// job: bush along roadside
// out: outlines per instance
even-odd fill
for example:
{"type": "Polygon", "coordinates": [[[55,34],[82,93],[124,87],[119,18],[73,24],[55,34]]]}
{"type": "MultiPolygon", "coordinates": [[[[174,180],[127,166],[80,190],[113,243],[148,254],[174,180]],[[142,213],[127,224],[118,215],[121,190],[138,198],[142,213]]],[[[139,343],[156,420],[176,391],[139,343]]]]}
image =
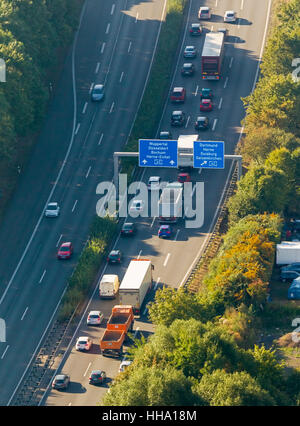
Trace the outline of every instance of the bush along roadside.
{"type": "Polygon", "coordinates": [[[63,321],[69,318],[88,293],[94,281],[102,261],[107,253],[107,250],[116,234],[118,224],[112,219],[107,217],[103,218],[96,216],[91,225],[89,238],[86,245],[81,254],[76,267],[68,282],[68,288],[62,300],[61,306],[58,315],[58,320],[63,321]]]}

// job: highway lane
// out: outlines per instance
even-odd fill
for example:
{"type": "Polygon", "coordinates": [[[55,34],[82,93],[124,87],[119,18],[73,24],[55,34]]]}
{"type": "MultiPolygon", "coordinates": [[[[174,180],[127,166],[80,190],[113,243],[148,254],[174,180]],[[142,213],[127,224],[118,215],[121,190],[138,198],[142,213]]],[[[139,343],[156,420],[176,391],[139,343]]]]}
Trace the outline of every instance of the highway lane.
{"type": "MultiPolygon", "coordinates": [[[[210,130],[203,135],[203,139],[225,139],[226,153],[233,153],[241,131],[240,122],[244,115],[240,97],[249,94],[252,90],[265,31],[266,20],[268,15],[268,2],[257,2],[223,1],[221,2],[206,2],[214,8],[212,22],[205,22],[204,26],[208,29],[222,27],[229,27],[229,36],[226,43],[226,53],[224,75],[220,82],[202,82],[198,72],[194,78],[184,80],[180,75],[179,70],[184,60],[182,56],[179,58],[171,87],[181,85],[187,87],[188,99],[182,108],[191,117],[186,129],[172,129],[173,137],[185,133],[194,133],[193,120],[199,113],[199,88],[204,87],[212,87],[215,95],[214,100],[215,108],[209,115],[217,121],[214,131],[210,130]],[[237,24],[223,24],[221,18],[227,9],[235,9],[241,19],[237,24]]],[[[224,171],[213,172],[204,169],[200,175],[194,170],[193,177],[205,183],[205,224],[200,230],[188,230],[178,225],[175,229],[177,241],[159,241],[157,237],[158,223],[148,219],[138,219],[139,233],[131,242],[119,240],[116,246],[126,254],[122,267],[109,266],[105,272],[118,273],[122,277],[131,258],[139,255],[152,259],[155,266],[154,281],[159,282],[158,287],[164,284],[175,287],[180,285],[187,271],[198,254],[209,231],[227,177],[230,164],[228,162],[224,171]]],[[[61,371],[71,374],[72,382],[69,391],[62,393],[52,390],[45,405],[95,405],[107,390],[107,387],[96,389],[88,384],[88,375],[93,368],[103,368],[111,379],[117,374],[120,361],[99,356],[98,342],[105,325],[100,330],[89,330],[84,323],[86,316],[84,316],[83,322],[75,336],[88,334],[92,336],[95,346],[91,354],[76,353],[73,348],[61,371]],[[80,392],[75,391],[80,387],[80,392]]],[[[96,293],[87,310],[102,309],[107,319],[115,302],[100,301],[96,293]]],[[[167,181],[177,177],[174,171],[145,170],[144,179],[145,183],[149,176],[159,174],[167,181]]],[[[168,130],[171,111],[178,108],[167,102],[160,126],[160,130],[168,130]]],[[[195,39],[186,34],[182,46],[195,43],[201,52],[203,37],[195,39]]],[[[152,330],[144,315],[135,325],[140,330],[152,330]]],[[[191,13],[188,18],[188,23],[197,22],[196,15],[199,5],[192,2],[191,13]]]]}
{"type": "MultiPolygon", "coordinates": [[[[2,237],[6,237],[6,250],[2,262],[6,261],[9,267],[3,269],[2,283],[9,283],[1,297],[0,314],[7,322],[7,344],[1,344],[0,378],[7,385],[0,390],[0,401],[2,405],[8,402],[39,341],[64,290],[69,275],[86,240],[90,220],[95,213],[96,198],[95,189],[99,180],[108,179],[112,172],[110,159],[115,149],[120,149],[130,129],[137,106],[140,101],[160,26],[158,19],[147,21],[147,43],[139,36],[139,32],[143,32],[143,27],[128,14],[123,13],[115,14],[117,34],[110,34],[105,21],[99,28],[106,28],[96,39],[93,30],[88,45],[87,40],[76,45],[76,81],[80,88],[78,96],[74,98],[77,108],[75,122],[72,116],[73,106],[72,83],[72,56],[69,55],[66,65],[66,75],[63,75],[56,96],[60,98],[61,117],[68,109],[69,121],[58,121],[59,114],[54,107],[50,108],[48,120],[42,133],[44,139],[37,146],[22,183],[23,191],[20,202],[17,192],[7,215],[2,237]],[[103,46],[104,36],[113,40],[111,49],[100,49],[99,56],[103,55],[102,65],[98,67],[99,79],[107,72],[113,84],[107,86],[105,103],[99,107],[90,103],[88,93],[84,91],[81,85],[84,78],[88,80],[87,88],[95,79],[96,62],[89,72],[80,65],[89,55],[88,46],[103,46]],[[55,175],[63,160],[68,144],[63,142],[66,137],[72,138],[71,128],[75,131],[72,149],[62,172],[53,197],[62,204],[62,215],[55,221],[42,219],[36,231],[26,254],[14,276],[10,278],[16,265],[11,258],[19,259],[42,210],[49,193],[49,189],[55,180],[55,175]],[[55,258],[58,241],[62,242],[71,238],[75,248],[75,255],[71,262],[58,262],[55,258]],[[124,91],[124,99],[131,99],[132,107],[125,112],[118,104],[115,109],[107,108],[108,103],[114,96],[114,90],[119,100],[124,91]],[[119,50],[131,36],[134,55],[130,55],[125,51],[119,50]],[[17,221],[16,227],[21,235],[16,232],[12,238],[8,238],[9,228],[14,231],[13,221],[8,220],[10,212],[17,221]],[[124,80],[120,82],[120,71],[127,68],[131,62],[135,64],[124,80]],[[104,130],[109,129],[114,142],[104,137],[100,145],[98,136],[104,130]],[[49,146],[53,142],[60,158],[45,150],[45,144],[49,146]],[[44,176],[44,172],[48,172],[49,186],[43,186],[38,176],[44,176]],[[49,170],[47,160],[56,165],[53,172],[49,170]],[[11,256],[15,245],[16,256],[11,256]],[[22,202],[26,209],[19,210],[22,202]],[[56,146],[58,138],[62,145],[56,146]],[[56,132],[50,129],[56,126],[56,132]],[[117,82],[122,85],[117,87],[117,82]]],[[[118,4],[119,9],[131,11],[133,2],[111,2],[105,17],[98,2],[86,3],[93,5],[87,14],[87,8],[83,20],[94,19],[95,14],[100,20],[111,16],[112,4],[118,4]]],[[[151,6],[157,17],[157,8],[162,12],[164,3],[159,1],[151,6]]],[[[78,41],[82,39],[83,26],[79,30],[78,41]]],[[[89,31],[92,25],[85,25],[85,31],[89,31]]]]}

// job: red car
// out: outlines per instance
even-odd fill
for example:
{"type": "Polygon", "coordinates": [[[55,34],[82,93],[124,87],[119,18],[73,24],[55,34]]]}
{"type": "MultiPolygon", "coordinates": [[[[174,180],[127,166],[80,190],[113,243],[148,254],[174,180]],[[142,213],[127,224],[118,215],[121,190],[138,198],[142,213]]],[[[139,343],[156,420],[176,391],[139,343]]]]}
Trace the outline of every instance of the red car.
{"type": "Polygon", "coordinates": [[[177,179],[178,182],[182,183],[187,182],[191,182],[191,175],[190,177],[189,173],[179,173],[177,179]]]}
{"type": "Polygon", "coordinates": [[[171,101],[174,102],[183,102],[185,101],[186,91],[183,87],[174,87],[173,91],[171,95],[171,101]]]}
{"type": "Polygon", "coordinates": [[[57,258],[60,259],[69,259],[71,256],[73,252],[73,247],[71,242],[64,242],[60,247],[57,254],[57,258]]]}
{"type": "Polygon", "coordinates": [[[200,105],[200,111],[211,111],[212,109],[212,103],[211,99],[202,99],[200,105]]]}

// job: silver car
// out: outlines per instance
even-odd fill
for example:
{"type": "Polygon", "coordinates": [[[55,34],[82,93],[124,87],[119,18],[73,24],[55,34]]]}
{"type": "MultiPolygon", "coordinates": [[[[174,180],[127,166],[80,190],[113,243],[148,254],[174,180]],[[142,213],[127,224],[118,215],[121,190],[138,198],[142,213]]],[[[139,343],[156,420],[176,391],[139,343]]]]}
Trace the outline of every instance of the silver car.
{"type": "Polygon", "coordinates": [[[195,46],[186,46],[184,50],[184,57],[187,58],[195,58],[197,54],[197,50],[196,50],[195,46]]]}
{"type": "Polygon", "coordinates": [[[60,212],[60,208],[57,202],[51,202],[50,204],[49,202],[45,210],[45,216],[48,217],[58,217],[60,212]]]}
{"type": "Polygon", "coordinates": [[[103,315],[101,311],[90,311],[87,318],[87,325],[100,325],[103,319],[103,315]]]}
{"type": "Polygon", "coordinates": [[[94,101],[101,101],[103,100],[105,95],[104,94],[104,85],[102,84],[96,84],[93,88],[91,94],[91,100],[94,101]]]}

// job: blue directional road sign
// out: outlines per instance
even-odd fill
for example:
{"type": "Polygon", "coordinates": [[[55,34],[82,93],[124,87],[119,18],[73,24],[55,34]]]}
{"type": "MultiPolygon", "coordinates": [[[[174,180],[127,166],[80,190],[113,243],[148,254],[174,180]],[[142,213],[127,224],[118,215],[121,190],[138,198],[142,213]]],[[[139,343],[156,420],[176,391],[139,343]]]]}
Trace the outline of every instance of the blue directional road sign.
{"type": "Polygon", "coordinates": [[[168,167],[177,168],[178,161],[178,157],[177,140],[159,140],[139,139],[139,167],[168,167]]]}
{"type": "Polygon", "coordinates": [[[220,169],[224,169],[224,141],[194,141],[194,149],[193,158],[194,168],[201,168],[220,169]]]}

